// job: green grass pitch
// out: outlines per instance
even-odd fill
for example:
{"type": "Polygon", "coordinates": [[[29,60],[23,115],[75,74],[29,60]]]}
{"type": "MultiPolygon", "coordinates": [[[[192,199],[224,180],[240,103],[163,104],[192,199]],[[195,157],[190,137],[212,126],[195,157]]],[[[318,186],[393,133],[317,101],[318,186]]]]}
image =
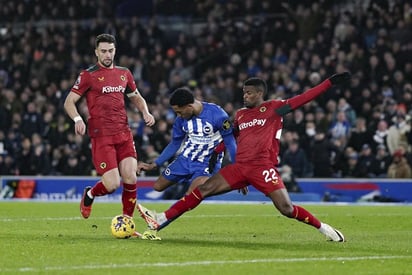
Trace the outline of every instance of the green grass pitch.
{"type": "MultiPolygon", "coordinates": [[[[85,220],[80,217],[77,203],[63,203],[20,201],[0,201],[0,274],[170,274],[306,274],[412,274],[412,205],[303,205],[320,219],[342,231],[347,239],[345,243],[326,242],[324,236],[311,227],[280,215],[270,203],[242,204],[217,204],[205,203],[187,213],[158,233],[163,241],[146,241],[135,238],[124,240],[112,238],[109,227],[112,217],[122,212],[120,203],[104,203],[97,200],[90,218],[85,220]]],[[[142,203],[147,207],[160,211],[170,206],[164,203],[142,203]]],[[[136,211],[135,221],[138,231],[144,231],[145,224],[136,211]]]]}

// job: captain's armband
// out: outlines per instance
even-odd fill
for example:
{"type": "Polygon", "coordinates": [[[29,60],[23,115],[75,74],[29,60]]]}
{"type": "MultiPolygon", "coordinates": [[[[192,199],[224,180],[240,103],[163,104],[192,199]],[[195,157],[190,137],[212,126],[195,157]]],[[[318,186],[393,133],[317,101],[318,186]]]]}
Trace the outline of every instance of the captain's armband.
{"type": "Polygon", "coordinates": [[[127,97],[131,98],[130,97],[138,96],[140,94],[137,88],[136,90],[132,92],[127,94],[127,97]]]}

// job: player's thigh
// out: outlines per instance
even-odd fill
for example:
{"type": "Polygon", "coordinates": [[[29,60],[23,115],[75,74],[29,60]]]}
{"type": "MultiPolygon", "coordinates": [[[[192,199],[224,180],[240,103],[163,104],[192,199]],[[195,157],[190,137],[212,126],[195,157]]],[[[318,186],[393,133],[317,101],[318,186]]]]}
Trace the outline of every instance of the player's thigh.
{"type": "Polygon", "coordinates": [[[187,194],[189,194],[197,187],[205,183],[210,177],[208,176],[198,176],[192,180],[187,192],[187,194]]]}
{"type": "Polygon", "coordinates": [[[114,145],[111,141],[111,137],[97,137],[91,139],[92,147],[92,158],[97,174],[102,175],[111,170],[118,167],[117,159],[116,154],[116,149],[114,145]]]}
{"type": "Polygon", "coordinates": [[[155,182],[153,188],[157,191],[162,191],[169,187],[170,186],[174,184],[174,182],[166,178],[162,175],[161,174],[155,182]]]}
{"type": "Polygon", "coordinates": [[[191,177],[191,173],[188,167],[187,161],[181,158],[177,158],[177,159],[170,163],[162,173],[161,175],[167,180],[174,183],[185,183],[189,181],[191,177]]]}
{"type": "Polygon", "coordinates": [[[202,184],[197,187],[204,198],[210,196],[217,195],[229,192],[229,191],[234,190],[233,189],[226,180],[219,172],[207,180],[202,184]]]}
{"type": "MultiPolygon", "coordinates": [[[[137,160],[137,155],[135,147],[135,144],[131,132],[123,132],[113,136],[113,141],[115,145],[116,153],[117,158],[119,162],[127,158],[131,157],[137,160]]],[[[136,169],[137,167],[137,161],[136,163],[136,169]]]]}
{"type": "Polygon", "coordinates": [[[237,163],[233,163],[235,164],[231,164],[224,167],[218,172],[224,179],[231,188],[233,190],[240,189],[245,187],[249,185],[249,184],[246,174],[247,176],[247,167],[248,166],[237,163]]]}
{"type": "Polygon", "coordinates": [[[116,168],[114,168],[110,170],[105,172],[102,176],[102,182],[108,191],[110,193],[116,190],[120,185],[120,177],[119,170],[116,168]]]}
{"type": "Polygon", "coordinates": [[[261,165],[257,166],[247,167],[246,174],[247,172],[247,178],[251,185],[255,187],[258,190],[266,195],[268,195],[274,191],[285,188],[283,181],[280,176],[276,168],[273,165],[270,164],[266,165],[261,165]]]}
{"type": "Polygon", "coordinates": [[[129,184],[133,184],[136,182],[137,178],[137,173],[136,175],[137,167],[137,162],[136,158],[132,157],[126,157],[120,161],[119,166],[120,174],[124,183],[129,184]]]}

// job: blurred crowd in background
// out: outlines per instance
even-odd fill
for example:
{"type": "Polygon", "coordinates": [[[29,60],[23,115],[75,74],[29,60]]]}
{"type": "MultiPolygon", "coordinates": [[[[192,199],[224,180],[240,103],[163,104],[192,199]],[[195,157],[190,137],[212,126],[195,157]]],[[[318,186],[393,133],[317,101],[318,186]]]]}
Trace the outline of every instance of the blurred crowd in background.
{"type": "MultiPolygon", "coordinates": [[[[157,122],[153,128],[145,126],[140,113],[128,107],[130,127],[133,131],[140,160],[149,162],[157,157],[170,140],[171,130],[175,115],[168,104],[168,96],[176,87],[189,86],[198,99],[220,104],[232,117],[237,108],[242,107],[242,84],[245,79],[255,76],[265,79],[269,87],[268,98],[288,98],[300,93],[337,72],[350,71],[353,76],[350,84],[345,87],[334,88],[319,98],[285,117],[279,168],[287,179],[303,177],[357,177],[410,178],[412,161],[411,153],[412,135],[411,127],[412,107],[412,7],[410,1],[394,0],[364,1],[333,1],[321,0],[307,1],[197,0],[189,1],[177,0],[115,1],[82,0],[68,1],[15,0],[3,3],[0,7],[0,175],[94,175],[88,137],[74,136],[73,123],[64,112],[62,105],[79,72],[95,63],[94,48],[94,37],[101,33],[111,33],[117,37],[116,64],[130,69],[157,122]]],[[[80,104],[81,115],[86,119],[88,115],[84,100],[80,104]]],[[[156,176],[159,170],[145,174],[156,176]]]]}

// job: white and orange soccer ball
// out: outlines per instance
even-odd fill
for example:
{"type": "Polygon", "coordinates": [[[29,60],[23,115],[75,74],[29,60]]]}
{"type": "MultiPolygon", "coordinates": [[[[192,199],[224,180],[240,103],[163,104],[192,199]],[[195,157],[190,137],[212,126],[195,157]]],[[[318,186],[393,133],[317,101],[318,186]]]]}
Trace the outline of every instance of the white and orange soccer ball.
{"type": "Polygon", "coordinates": [[[135,231],[135,224],[132,218],[125,216],[121,215],[117,215],[112,219],[111,226],[111,231],[112,235],[116,238],[122,239],[126,239],[131,237],[134,235],[135,231]]]}

